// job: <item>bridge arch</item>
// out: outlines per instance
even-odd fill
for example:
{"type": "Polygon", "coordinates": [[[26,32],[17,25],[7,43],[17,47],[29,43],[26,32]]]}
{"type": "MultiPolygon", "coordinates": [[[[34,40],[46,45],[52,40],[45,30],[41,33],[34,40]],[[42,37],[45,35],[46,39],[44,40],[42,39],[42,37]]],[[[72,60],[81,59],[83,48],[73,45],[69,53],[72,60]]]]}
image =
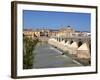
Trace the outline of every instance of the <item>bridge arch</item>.
{"type": "Polygon", "coordinates": [[[71,44],[75,41],[71,40],[70,43],[71,44]]]}
{"type": "Polygon", "coordinates": [[[89,44],[89,48],[90,54],[91,56],[91,44],[89,44]]]}
{"type": "Polygon", "coordinates": [[[69,40],[65,40],[65,44],[67,41],[69,40]]]}
{"type": "Polygon", "coordinates": [[[78,43],[78,47],[79,47],[83,44],[82,41],[79,41],[78,43]]]}

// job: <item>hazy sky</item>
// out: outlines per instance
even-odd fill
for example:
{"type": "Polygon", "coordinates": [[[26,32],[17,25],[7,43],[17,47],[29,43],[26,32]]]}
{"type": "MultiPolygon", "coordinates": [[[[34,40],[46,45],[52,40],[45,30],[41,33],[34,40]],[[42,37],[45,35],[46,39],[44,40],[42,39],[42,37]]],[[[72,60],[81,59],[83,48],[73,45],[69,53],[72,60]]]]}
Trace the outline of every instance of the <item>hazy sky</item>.
{"type": "Polygon", "coordinates": [[[23,23],[24,29],[28,29],[26,28],[31,29],[29,28],[34,29],[43,29],[41,28],[46,29],[58,29],[64,27],[64,28],[68,26],[69,25],[73,28],[78,31],[90,31],[91,21],[90,22],[91,18],[91,14],[87,13],[82,13],[66,12],[59,12],[43,11],[39,11],[27,10],[23,10],[23,23]]]}

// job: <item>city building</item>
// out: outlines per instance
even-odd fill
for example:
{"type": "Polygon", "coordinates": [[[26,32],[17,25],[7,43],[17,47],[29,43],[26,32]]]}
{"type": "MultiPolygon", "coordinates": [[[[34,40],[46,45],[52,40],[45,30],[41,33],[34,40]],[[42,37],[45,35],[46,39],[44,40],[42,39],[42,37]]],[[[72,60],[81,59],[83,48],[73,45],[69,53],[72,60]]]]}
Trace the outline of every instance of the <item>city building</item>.
{"type": "Polygon", "coordinates": [[[86,31],[83,32],[79,31],[75,31],[75,29],[71,28],[73,27],[68,26],[67,27],[61,28],[57,30],[41,29],[35,29],[37,30],[33,29],[24,29],[23,34],[28,37],[31,38],[44,36],[47,37],[55,37],[64,38],[77,37],[90,36],[91,36],[90,32],[86,32],[86,31]]]}
{"type": "Polygon", "coordinates": [[[40,37],[40,31],[36,30],[28,29],[24,29],[23,35],[29,38],[40,37]]]}
{"type": "Polygon", "coordinates": [[[75,33],[75,30],[73,29],[69,26],[64,28],[59,29],[58,34],[55,36],[62,37],[72,37],[72,34],[75,33]]]}

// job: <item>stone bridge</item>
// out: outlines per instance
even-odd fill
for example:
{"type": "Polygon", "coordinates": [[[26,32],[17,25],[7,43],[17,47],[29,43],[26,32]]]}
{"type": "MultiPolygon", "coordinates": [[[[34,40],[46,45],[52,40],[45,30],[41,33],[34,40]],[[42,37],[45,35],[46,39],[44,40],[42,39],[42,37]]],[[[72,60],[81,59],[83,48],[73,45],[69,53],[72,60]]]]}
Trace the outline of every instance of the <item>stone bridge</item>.
{"type": "Polygon", "coordinates": [[[64,51],[64,52],[68,52],[70,54],[77,56],[79,58],[83,58],[88,59],[92,57],[90,57],[91,53],[91,41],[90,36],[85,36],[81,37],[71,37],[67,38],[69,37],[65,38],[54,37],[48,40],[48,43],[64,51]]]}
{"type": "Polygon", "coordinates": [[[49,39],[49,38],[45,36],[41,36],[37,38],[40,39],[38,40],[45,42],[43,41],[47,42],[49,39]]]}

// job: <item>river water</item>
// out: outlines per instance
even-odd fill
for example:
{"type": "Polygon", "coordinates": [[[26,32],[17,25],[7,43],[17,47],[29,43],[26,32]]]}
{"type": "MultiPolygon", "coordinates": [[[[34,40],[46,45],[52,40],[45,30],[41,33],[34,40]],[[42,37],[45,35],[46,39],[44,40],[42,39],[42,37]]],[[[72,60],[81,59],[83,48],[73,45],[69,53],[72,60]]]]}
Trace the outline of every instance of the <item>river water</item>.
{"type": "Polygon", "coordinates": [[[73,59],[67,56],[61,54],[63,53],[61,52],[55,48],[53,47],[49,44],[44,42],[41,42],[37,44],[34,51],[34,57],[35,55],[34,59],[33,68],[50,68],[65,67],[71,67],[80,66],[84,66],[74,60],[71,60],[73,59]]]}

